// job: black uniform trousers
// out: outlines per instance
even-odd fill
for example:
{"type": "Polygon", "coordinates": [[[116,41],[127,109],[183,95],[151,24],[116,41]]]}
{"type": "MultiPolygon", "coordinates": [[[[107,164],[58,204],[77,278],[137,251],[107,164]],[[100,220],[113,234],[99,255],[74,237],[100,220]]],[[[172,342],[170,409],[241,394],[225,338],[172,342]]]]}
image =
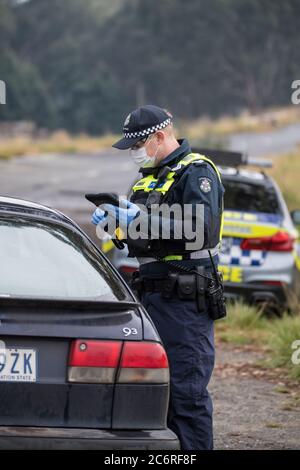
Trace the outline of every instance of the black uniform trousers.
{"type": "Polygon", "coordinates": [[[213,448],[213,441],[212,402],[207,387],[213,370],[215,357],[214,344],[214,324],[212,319],[208,316],[207,309],[199,314],[195,300],[181,300],[176,295],[171,299],[164,299],[159,292],[143,292],[141,300],[156,327],[165,347],[169,359],[170,375],[170,395],[168,415],[168,426],[179,438],[182,450],[201,450],[213,448]]]}

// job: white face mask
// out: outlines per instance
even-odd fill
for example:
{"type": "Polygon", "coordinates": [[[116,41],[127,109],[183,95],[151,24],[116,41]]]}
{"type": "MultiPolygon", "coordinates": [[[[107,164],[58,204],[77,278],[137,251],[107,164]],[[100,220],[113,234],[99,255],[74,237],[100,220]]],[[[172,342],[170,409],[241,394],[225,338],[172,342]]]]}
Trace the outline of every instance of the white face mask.
{"type": "Polygon", "coordinates": [[[143,147],[139,149],[130,149],[130,155],[132,158],[135,164],[139,167],[145,168],[154,167],[155,165],[155,159],[154,157],[150,157],[147,153],[145,147],[143,147]]]}
{"type": "MultiPolygon", "coordinates": [[[[130,154],[135,164],[140,167],[145,168],[151,168],[156,166],[156,156],[159,148],[159,144],[158,143],[157,149],[154,156],[152,158],[148,155],[145,147],[142,147],[138,149],[130,149],[130,154]]],[[[153,137],[151,136],[149,140],[148,141],[153,137]]]]}

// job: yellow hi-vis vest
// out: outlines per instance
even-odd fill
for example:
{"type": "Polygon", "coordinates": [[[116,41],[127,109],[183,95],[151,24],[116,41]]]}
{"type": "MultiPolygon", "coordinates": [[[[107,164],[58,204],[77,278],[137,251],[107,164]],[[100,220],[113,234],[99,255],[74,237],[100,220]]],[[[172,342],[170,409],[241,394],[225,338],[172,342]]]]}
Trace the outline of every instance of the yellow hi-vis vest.
{"type": "MultiPolygon", "coordinates": [[[[176,164],[166,176],[164,181],[155,187],[158,181],[158,178],[155,178],[153,174],[150,174],[137,181],[132,188],[133,194],[139,191],[148,192],[150,193],[153,190],[157,191],[163,195],[165,195],[170,189],[175,181],[176,177],[181,171],[185,167],[192,163],[197,162],[206,162],[212,166],[215,171],[220,182],[222,184],[220,172],[214,163],[208,158],[203,155],[194,153],[190,153],[184,157],[178,162],[176,164]]],[[[172,260],[178,260],[182,259],[182,255],[167,255],[161,259],[172,260]]],[[[115,233],[118,239],[120,240],[124,239],[124,234],[120,228],[117,228],[115,233]]],[[[220,228],[219,239],[221,241],[223,226],[224,222],[223,207],[222,208],[222,212],[220,228]]]]}
{"type": "MultiPolygon", "coordinates": [[[[220,172],[214,163],[208,158],[203,155],[195,153],[190,153],[181,159],[171,170],[167,175],[164,182],[154,189],[159,192],[163,195],[167,193],[170,189],[174,182],[178,171],[194,162],[199,162],[203,161],[208,163],[212,166],[216,173],[221,184],[222,183],[221,178],[220,172]]],[[[133,193],[140,191],[149,192],[153,190],[157,182],[157,178],[156,178],[151,174],[144,177],[135,183],[132,189],[133,193]]],[[[221,242],[221,240],[224,221],[223,208],[222,209],[222,216],[220,230],[220,235],[219,237],[221,242]]]]}

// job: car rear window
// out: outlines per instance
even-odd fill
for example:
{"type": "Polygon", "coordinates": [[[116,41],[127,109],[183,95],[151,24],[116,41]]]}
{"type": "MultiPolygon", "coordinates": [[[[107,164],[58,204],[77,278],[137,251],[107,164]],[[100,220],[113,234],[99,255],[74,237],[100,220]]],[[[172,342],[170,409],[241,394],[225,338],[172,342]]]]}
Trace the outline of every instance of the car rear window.
{"type": "Polygon", "coordinates": [[[277,195],[274,188],[269,186],[258,184],[252,184],[248,182],[236,181],[223,179],[223,184],[225,188],[224,203],[225,210],[232,210],[252,212],[258,212],[276,214],[280,214],[281,212],[277,195]]]}
{"type": "Polygon", "coordinates": [[[36,220],[26,217],[12,218],[8,220],[7,216],[0,219],[0,295],[60,298],[68,299],[73,298],[100,300],[123,300],[127,295],[126,291],[104,258],[101,258],[90,242],[77,232],[72,230],[61,224],[36,220]]]}

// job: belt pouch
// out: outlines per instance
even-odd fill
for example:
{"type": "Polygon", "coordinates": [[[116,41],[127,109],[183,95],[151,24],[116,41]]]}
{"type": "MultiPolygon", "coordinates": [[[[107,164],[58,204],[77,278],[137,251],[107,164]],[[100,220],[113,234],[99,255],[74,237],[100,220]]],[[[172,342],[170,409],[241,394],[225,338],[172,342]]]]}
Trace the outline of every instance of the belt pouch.
{"type": "Polygon", "coordinates": [[[196,297],[196,282],[195,275],[193,274],[180,274],[178,275],[177,286],[177,293],[179,298],[183,300],[194,300],[196,297]]]}

